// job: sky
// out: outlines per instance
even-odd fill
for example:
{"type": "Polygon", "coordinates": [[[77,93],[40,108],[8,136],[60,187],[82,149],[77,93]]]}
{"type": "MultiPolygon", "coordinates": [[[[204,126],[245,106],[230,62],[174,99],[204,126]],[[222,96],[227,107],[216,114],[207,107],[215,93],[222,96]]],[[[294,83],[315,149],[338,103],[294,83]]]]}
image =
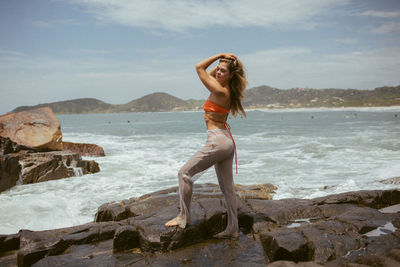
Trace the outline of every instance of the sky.
{"type": "Polygon", "coordinates": [[[108,103],[121,104],[154,92],[165,92],[183,99],[205,99],[209,94],[196,75],[195,64],[205,58],[223,52],[235,53],[245,66],[250,87],[265,85],[281,89],[297,88],[336,88],[373,89],[377,87],[400,85],[400,0],[195,0],[0,0],[0,115],[22,105],[31,105],[86,97],[99,99],[108,103]]]}

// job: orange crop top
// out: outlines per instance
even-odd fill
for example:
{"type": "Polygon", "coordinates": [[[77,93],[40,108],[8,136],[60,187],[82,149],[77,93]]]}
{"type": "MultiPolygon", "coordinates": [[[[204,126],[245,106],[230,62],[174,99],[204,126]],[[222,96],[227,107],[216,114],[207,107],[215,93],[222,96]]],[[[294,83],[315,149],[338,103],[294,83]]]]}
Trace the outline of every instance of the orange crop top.
{"type": "Polygon", "coordinates": [[[212,112],[225,114],[229,114],[229,109],[227,109],[215,103],[210,100],[207,99],[205,103],[204,102],[203,110],[208,112],[212,112]]]}

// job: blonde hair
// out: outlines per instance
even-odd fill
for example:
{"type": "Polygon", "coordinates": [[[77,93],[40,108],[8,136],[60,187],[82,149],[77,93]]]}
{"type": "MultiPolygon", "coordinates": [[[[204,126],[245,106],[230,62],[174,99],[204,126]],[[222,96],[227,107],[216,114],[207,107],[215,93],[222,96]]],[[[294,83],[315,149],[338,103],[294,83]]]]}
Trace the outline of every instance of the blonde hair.
{"type": "Polygon", "coordinates": [[[233,75],[229,82],[230,94],[230,107],[231,113],[235,118],[238,113],[246,117],[246,113],[241,103],[244,96],[245,89],[248,83],[247,81],[246,74],[244,69],[243,64],[240,60],[234,60],[230,58],[222,58],[219,63],[223,62],[228,64],[228,68],[229,72],[233,75]]]}

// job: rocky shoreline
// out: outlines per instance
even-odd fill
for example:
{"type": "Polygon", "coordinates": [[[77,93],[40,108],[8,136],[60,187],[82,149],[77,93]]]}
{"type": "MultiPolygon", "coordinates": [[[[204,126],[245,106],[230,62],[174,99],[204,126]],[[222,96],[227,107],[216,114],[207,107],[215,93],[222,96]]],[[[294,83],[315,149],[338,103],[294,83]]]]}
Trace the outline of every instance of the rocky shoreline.
{"type": "MultiPolygon", "coordinates": [[[[218,240],[211,237],[226,227],[226,208],[224,198],[217,184],[195,184],[191,213],[191,223],[184,229],[176,227],[168,228],[163,224],[179,213],[179,199],[176,186],[134,198],[103,204],[98,209],[92,222],[77,226],[43,231],[33,231],[23,228],[17,233],[9,235],[0,235],[0,266],[184,266],[234,265],[265,266],[400,266],[400,189],[349,192],[312,199],[290,199],[272,200],[271,194],[277,188],[271,184],[247,185],[236,185],[240,234],[238,240],[218,240]]],[[[99,146],[92,144],[79,144],[63,142],[59,122],[48,107],[38,110],[0,116],[0,193],[18,184],[28,184],[96,172],[100,170],[98,164],[92,160],[82,160],[81,156],[104,156],[104,150],[99,146]]],[[[400,184],[400,177],[385,180],[380,182],[396,185],[400,184]]]]}
{"type": "Polygon", "coordinates": [[[93,222],[78,226],[44,231],[21,230],[14,235],[0,235],[0,266],[140,266],[144,265],[159,266],[199,266],[214,265],[285,266],[400,266],[400,189],[350,192],[312,199],[293,199],[271,200],[269,193],[273,192],[275,186],[269,185],[237,186],[237,197],[239,205],[238,215],[240,227],[240,235],[238,240],[213,240],[212,235],[224,229],[226,222],[225,202],[217,184],[195,184],[191,214],[192,222],[185,229],[164,227],[164,222],[175,216],[179,210],[177,188],[173,187],[136,198],[109,203],[100,206],[93,222]]]}
{"type": "Polygon", "coordinates": [[[94,144],[81,144],[62,141],[62,136],[60,123],[50,108],[41,108],[39,109],[11,114],[7,114],[0,116],[0,193],[16,185],[34,183],[99,172],[100,170],[98,163],[92,160],[83,160],[81,156],[105,156],[103,148],[94,144]]]}

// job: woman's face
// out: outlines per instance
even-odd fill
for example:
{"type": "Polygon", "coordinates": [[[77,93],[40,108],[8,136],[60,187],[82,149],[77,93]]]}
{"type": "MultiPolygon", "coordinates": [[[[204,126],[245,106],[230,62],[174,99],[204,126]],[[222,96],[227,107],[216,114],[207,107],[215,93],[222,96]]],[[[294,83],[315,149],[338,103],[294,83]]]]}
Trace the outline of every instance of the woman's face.
{"type": "Polygon", "coordinates": [[[228,67],[228,63],[224,62],[220,62],[218,66],[217,65],[216,74],[216,80],[222,85],[226,84],[230,79],[230,73],[228,67]]]}

